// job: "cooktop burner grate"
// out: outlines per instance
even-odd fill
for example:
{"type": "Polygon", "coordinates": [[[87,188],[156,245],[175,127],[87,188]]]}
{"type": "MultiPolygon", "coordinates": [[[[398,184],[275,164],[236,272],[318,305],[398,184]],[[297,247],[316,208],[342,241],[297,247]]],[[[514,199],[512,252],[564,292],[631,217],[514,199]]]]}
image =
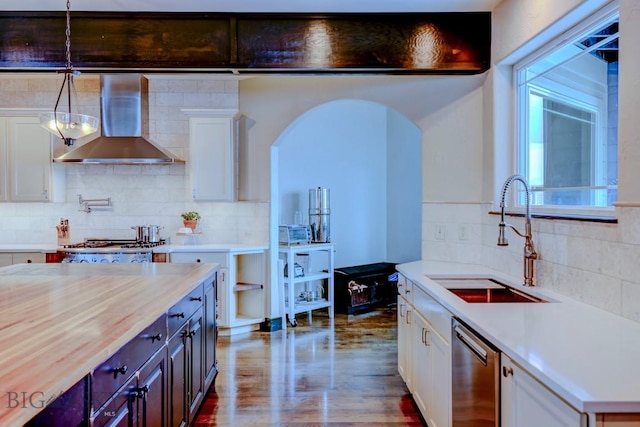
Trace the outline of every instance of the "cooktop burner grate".
{"type": "Polygon", "coordinates": [[[140,242],[133,240],[113,240],[103,239],[99,240],[93,239],[86,239],[85,241],[77,243],[64,245],[63,248],[76,249],[88,248],[86,249],[96,248],[119,247],[122,248],[153,248],[165,244],[166,242],[163,238],[158,242],[140,242]]]}

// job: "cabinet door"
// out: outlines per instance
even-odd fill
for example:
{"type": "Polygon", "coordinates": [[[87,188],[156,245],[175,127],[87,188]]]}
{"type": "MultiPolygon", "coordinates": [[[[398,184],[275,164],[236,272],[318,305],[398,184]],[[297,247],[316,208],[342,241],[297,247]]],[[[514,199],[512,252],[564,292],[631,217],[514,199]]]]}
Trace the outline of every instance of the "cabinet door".
{"type": "Polygon", "coordinates": [[[216,288],[216,282],[215,280],[208,284],[205,284],[204,297],[204,306],[205,314],[204,323],[205,327],[204,344],[204,362],[205,392],[213,382],[217,373],[216,354],[217,328],[217,318],[216,311],[217,307],[216,288]]]}
{"type": "Polygon", "coordinates": [[[581,427],[586,425],[586,416],[578,412],[562,400],[515,363],[504,354],[502,354],[501,389],[501,414],[503,427],[581,427]]]}
{"type": "Polygon", "coordinates": [[[398,326],[398,371],[410,391],[412,391],[411,365],[412,341],[410,333],[411,329],[410,319],[411,311],[404,297],[398,296],[397,310],[398,326]]]}
{"type": "Polygon", "coordinates": [[[188,325],[183,325],[169,341],[168,347],[169,363],[168,394],[169,392],[169,420],[172,427],[187,426],[186,394],[187,350],[186,344],[188,332],[188,325]]]}
{"type": "Polygon", "coordinates": [[[138,405],[138,426],[145,427],[168,427],[167,417],[168,397],[166,383],[167,385],[167,350],[164,346],[141,368],[139,375],[137,401],[138,405]]]}
{"type": "MultiPolygon", "coordinates": [[[[430,344],[431,340],[430,336],[431,332],[429,325],[423,317],[416,312],[412,312],[411,323],[411,328],[412,352],[411,356],[413,363],[412,367],[413,377],[412,381],[413,387],[412,391],[414,400],[425,419],[429,419],[431,415],[428,410],[432,389],[432,353],[430,344]]],[[[435,427],[428,421],[430,427],[435,427]]]]}
{"type": "Polygon", "coordinates": [[[428,384],[427,422],[430,427],[446,427],[450,426],[451,421],[451,366],[451,355],[449,343],[438,334],[430,324],[430,329],[426,340],[430,350],[431,369],[428,384]]]}
{"type": "Polygon", "coordinates": [[[190,156],[192,191],[193,200],[207,200],[230,201],[235,200],[235,154],[234,131],[235,121],[233,117],[191,117],[190,122],[190,156]]]}
{"type": "Polygon", "coordinates": [[[11,175],[11,201],[48,201],[50,197],[50,184],[52,156],[50,134],[40,126],[38,117],[11,117],[9,121],[9,127],[8,131],[10,144],[9,148],[11,163],[10,167],[11,175]]]}
{"type": "Polygon", "coordinates": [[[187,387],[187,402],[189,410],[189,420],[193,420],[204,395],[203,358],[204,326],[203,328],[204,314],[201,307],[192,317],[189,322],[189,329],[187,345],[188,345],[187,370],[188,374],[187,387]]]}

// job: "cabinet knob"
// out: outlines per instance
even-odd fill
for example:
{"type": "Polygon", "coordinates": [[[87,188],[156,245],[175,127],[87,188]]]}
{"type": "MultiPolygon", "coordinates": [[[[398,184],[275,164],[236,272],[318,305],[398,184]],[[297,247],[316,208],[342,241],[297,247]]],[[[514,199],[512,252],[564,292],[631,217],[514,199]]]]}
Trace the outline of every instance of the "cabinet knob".
{"type": "Polygon", "coordinates": [[[162,338],[162,334],[160,333],[150,336],[152,343],[156,340],[160,341],[162,338]]]}
{"type": "Polygon", "coordinates": [[[506,378],[513,375],[513,370],[511,367],[503,366],[502,369],[503,376],[506,378]]]}
{"type": "Polygon", "coordinates": [[[146,385],[143,386],[137,389],[136,396],[138,398],[144,398],[147,393],[148,393],[149,389],[150,388],[146,385]]]}
{"type": "Polygon", "coordinates": [[[33,260],[29,259],[28,258],[27,263],[32,263],[32,261],[33,260]]]}
{"type": "Polygon", "coordinates": [[[193,330],[188,333],[188,337],[192,337],[195,336],[196,332],[196,331],[193,330]]]}
{"type": "Polygon", "coordinates": [[[123,375],[127,373],[128,369],[129,368],[125,365],[123,365],[123,366],[115,368],[114,371],[114,378],[117,378],[118,374],[122,374],[123,375]]]}
{"type": "Polygon", "coordinates": [[[201,262],[201,259],[197,258],[199,259],[196,259],[196,262],[199,263],[201,262]]]}

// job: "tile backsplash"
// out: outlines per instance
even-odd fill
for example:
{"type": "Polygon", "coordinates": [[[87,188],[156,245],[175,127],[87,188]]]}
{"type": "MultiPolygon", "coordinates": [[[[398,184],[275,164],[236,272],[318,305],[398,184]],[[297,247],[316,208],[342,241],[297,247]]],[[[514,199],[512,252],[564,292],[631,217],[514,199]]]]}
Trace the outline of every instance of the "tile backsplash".
{"type": "MultiPolygon", "coordinates": [[[[640,276],[638,272],[638,261],[640,257],[640,208],[616,207],[617,224],[580,221],[533,219],[532,226],[536,248],[540,257],[536,262],[536,286],[549,288],[572,298],[622,316],[640,322],[640,276]]],[[[472,203],[424,203],[423,208],[423,259],[482,264],[516,278],[523,277],[523,239],[510,232],[510,245],[506,247],[497,247],[499,215],[488,214],[492,208],[490,204],[472,203]]],[[[524,229],[524,219],[510,217],[509,221],[520,230],[524,229]]]]}
{"type": "MultiPolygon", "coordinates": [[[[43,203],[0,203],[0,244],[56,244],[57,238],[56,226],[62,218],[69,218],[71,241],[79,241],[86,237],[135,238],[135,231],[131,227],[137,225],[160,225],[162,238],[170,238],[172,243],[183,243],[184,238],[175,234],[182,225],[180,213],[196,209],[201,215],[198,240],[203,243],[264,243],[268,241],[269,210],[267,202],[195,202],[191,199],[188,165],[107,165],[55,164],[63,169],[64,193],[57,202],[43,203]],[[80,193],[84,199],[111,198],[112,206],[107,208],[94,207],[91,213],[85,213],[77,200],[80,193]]],[[[181,110],[187,108],[214,108],[225,109],[238,108],[238,80],[189,77],[185,79],[155,76],[149,79],[149,139],[188,162],[189,158],[189,118],[181,110]]],[[[29,77],[0,79],[0,109],[29,108],[52,108],[59,86],[58,79],[29,77]]],[[[94,75],[76,79],[78,111],[99,116],[99,78],[94,75]]],[[[54,156],[60,155],[65,148],[57,141],[54,146],[54,156]]]]}

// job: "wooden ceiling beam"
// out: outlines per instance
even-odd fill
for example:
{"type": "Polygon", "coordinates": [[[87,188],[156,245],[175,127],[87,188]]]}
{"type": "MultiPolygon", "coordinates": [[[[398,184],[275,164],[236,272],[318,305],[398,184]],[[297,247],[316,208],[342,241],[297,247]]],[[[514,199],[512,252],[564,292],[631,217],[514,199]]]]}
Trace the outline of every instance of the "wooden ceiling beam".
{"type": "MultiPolygon", "coordinates": [[[[301,73],[471,74],[484,72],[490,67],[491,16],[489,12],[463,13],[318,14],[178,13],[143,13],[71,12],[71,53],[74,68],[87,72],[140,70],[146,72],[206,72],[301,73]]],[[[61,12],[2,12],[0,16],[0,71],[44,71],[65,66],[65,15],[61,12]]]]}

